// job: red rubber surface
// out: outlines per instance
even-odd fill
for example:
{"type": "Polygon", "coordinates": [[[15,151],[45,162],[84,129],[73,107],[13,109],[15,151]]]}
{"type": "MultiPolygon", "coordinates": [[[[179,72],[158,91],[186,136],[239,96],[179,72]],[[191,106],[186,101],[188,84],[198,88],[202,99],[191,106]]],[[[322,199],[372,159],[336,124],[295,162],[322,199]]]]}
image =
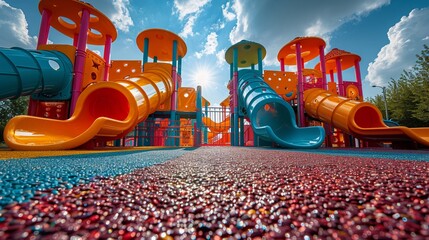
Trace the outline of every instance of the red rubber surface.
{"type": "Polygon", "coordinates": [[[284,239],[296,236],[300,239],[320,238],[324,239],[401,238],[429,239],[429,162],[409,161],[332,156],[307,153],[232,147],[202,147],[179,158],[114,178],[101,178],[91,183],[68,189],[59,190],[59,194],[40,194],[27,203],[8,205],[1,213],[0,238],[7,239],[32,236],[47,239],[76,236],[87,238],[120,238],[124,239],[155,237],[165,239],[217,239],[227,238],[284,239]]]}

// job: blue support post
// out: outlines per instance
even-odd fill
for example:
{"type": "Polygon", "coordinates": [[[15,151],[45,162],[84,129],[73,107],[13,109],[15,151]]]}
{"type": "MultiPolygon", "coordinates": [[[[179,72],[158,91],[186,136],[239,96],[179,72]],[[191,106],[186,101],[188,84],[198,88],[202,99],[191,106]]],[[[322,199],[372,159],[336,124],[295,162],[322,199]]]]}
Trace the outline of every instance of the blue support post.
{"type": "Polygon", "coordinates": [[[178,75],[181,75],[182,65],[182,58],[180,55],[178,58],[178,64],[177,71],[178,75]]]}
{"type": "Polygon", "coordinates": [[[177,118],[176,114],[177,108],[177,93],[178,89],[177,78],[176,68],[177,54],[177,42],[175,39],[173,42],[172,67],[172,72],[173,88],[173,92],[171,98],[171,104],[170,121],[170,125],[169,123],[170,129],[168,134],[169,140],[170,140],[168,145],[173,146],[178,146],[179,144],[177,143],[176,136],[177,136],[176,127],[177,118]]]}
{"type": "MultiPolygon", "coordinates": [[[[145,144],[143,138],[143,134],[144,134],[143,130],[144,126],[144,122],[140,122],[137,126],[137,130],[135,130],[135,132],[137,136],[137,141],[134,142],[134,145],[138,146],[142,146],[145,144]]],[[[149,39],[147,38],[144,39],[143,60],[142,66],[143,72],[144,70],[144,66],[148,61],[149,43],[149,39]]]]}
{"type": "Polygon", "coordinates": [[[234,67],[233,88],[233,99],[234,105],[233,103],[234,108],[233,113],[233,122],[234,128],[232,129],[233,135],[232,139],[233,145],[234,146],[238,146],[239,136],[239,130],[238,109],[238,60],[238,48],[234,48],[233,51],[233,63],[234,67]]]}
{"type": "Polygon", "coordinates": [[[144,64],[148,62],[148,58],[149,44],[149,39],[147,38],[144,39],[144,44],[143,59],[143,67],[144,65],[144,64]]]}

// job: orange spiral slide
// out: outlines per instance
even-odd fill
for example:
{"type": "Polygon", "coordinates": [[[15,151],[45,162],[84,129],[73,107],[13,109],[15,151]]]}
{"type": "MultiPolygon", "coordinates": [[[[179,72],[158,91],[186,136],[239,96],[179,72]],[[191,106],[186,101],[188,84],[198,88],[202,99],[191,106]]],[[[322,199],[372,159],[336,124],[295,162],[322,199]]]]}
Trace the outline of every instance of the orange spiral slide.
{"type": "Polygon", "coordinates": [[[342,130],[347,133],[359,138],[367,140],[384,141],[413,141],[429,147],[429,128],[409,128],[401,126],[395,127],[389,127],[384,124],[381,113],[377,107],[370,103],[366,102],[360,102],[341,97],[322,89],[315,88],[304,91],[305,109],[308,115],[312,117],[320,120],[342,130]]]}
{"type": "Polygon", "coordinates": [[[116,139],[124,136],[133,129],[136,124],[146,119],[149,114],[154,112],[156,108],[171,96],[173,85],[171,77],[172,65],[164,63],[145,63],[145,72],[126,79],[113,82],[101,82],[91,85],[84,90],[77,101],[76,109],[72,116],[66,120],[49,119],[30,116],[19,116],[10,120],[4,129],[4,139],[10,148],[18,150],[59,150],[76,148],[93,139],[116,139]]]}

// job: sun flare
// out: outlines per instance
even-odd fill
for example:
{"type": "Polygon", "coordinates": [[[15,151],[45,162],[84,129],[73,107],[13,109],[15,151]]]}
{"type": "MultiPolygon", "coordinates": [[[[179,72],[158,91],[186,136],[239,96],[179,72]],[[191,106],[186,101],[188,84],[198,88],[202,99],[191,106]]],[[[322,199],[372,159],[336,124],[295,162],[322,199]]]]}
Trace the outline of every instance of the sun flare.
{"type": "Polygon", "coordinates": [[[192,75],[192,79],[195,84],[201,86],[202,88],[206,88],[212,85],[214,80],[214,74],[213,70],[206,66],[200,66],[196,68],[194,73],[192,75]]]}

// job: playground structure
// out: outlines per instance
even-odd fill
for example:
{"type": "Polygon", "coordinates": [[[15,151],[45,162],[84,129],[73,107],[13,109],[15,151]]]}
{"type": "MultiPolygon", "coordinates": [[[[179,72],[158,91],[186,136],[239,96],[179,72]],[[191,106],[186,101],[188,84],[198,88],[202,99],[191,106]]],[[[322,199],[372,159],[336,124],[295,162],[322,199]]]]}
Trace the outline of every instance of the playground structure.
{"type": "Polygon", "coordinates": [[[289,148],[346,147],[364,147],[377,143],[390,142],[397,145],[405,143],[429,146],[429,128],[410,129],[403,127],[388,127],[383,121],[380,111],[373,104],[362,102],[363,96],[358,55],[337,49],[324,54],[325,42],[319,37],[300,37],[294,39],[282,47],[277,56],[280,63],[280,71],[263,70],[262,61],[266,54],[265,48],[259,43],[244,40],[231,46],[225,53],[225,59],[230,65],[229,97],[222,102],[219,108],[209,107],[210,103],[202,97],[202,88],[182,87],[181,70],[182,60],[187,52],[186,43],[177,35],[164,29],[149,29],[141,32],[135,40],[143,55],[142,60],[110,60],[111,45],[117,38],[116,29],[110,20],[102,13],[90,5],[80,1],[41,0],[38,7],[42,15],[37,50],[28,50],[17,48],[8,49],[0,48],[1,88],[0,99],[14,98],[30,95],[28,116],[19,116],[10,120],[4,131],[4,139],[10,148],[20,150],[48,150],[101,147],[108,145],[123,146],[190,146],[213,145],[254,146],[277,146],[289,148]],[[50,26],[74,40],[72,45],[47,44],[50,26]],[[345,81],[341,73],[353,66],[355,70],[356,81],[345,81]],[[87,48],[87,44],[102,45],[104,49],[103,58],[87,48]],[[320,60],[313,69],[304,67],[317,56],[320,60]],[[296,66],[296,72],[285,72],[285,66],[296,66]],[[329,73],[330,81],[325,78],[329,73]]]}
{"type": "Polygon", "coordinates": [[[280,63],[280,71],[262,71],[262,61],[265,55],[265,50],[262,45],[244,40],[230,47],[225,55],[225,59],[231,66],[231,104],[232,114],[231,131],[232,135],[231,144],[237,146],[244,146],[246,142],[244,138],[244,119],[248,119],[253,129],[255,138],[254,142],[255,146],[262,145],[277,146],[292,148],[316,148],[321,146],[324,141],[325,147],[356,147],[379,146],[383,143],[390,143],[397,147],[406,147],[429,146],[429,128],[416,128],[412,129],[400,126],[389,127],[382,118],[382,115],[377,107],[370,103],[362,101],[363,97],[359,62],[361,58],[355,54],[335,48],[325,55],[324,50],[326,45],[322,38],[315,37],[297,37],[282,47],[277,56],[280,63]],[[344,81],[342,71],[354,66],[356,81],[344,81]],[[320,62],[313,68],[305,68],[305,64],[319,56],[320,62]],[[296,67],[296,72],[285,72],[285,65],[296,67]],[[329,72],[330,82],[325,78],[329,72]],[[250,69],[237,69],[241,68],[250,67],[250,69]],[[254,70],[257,64],[259,69],[254,70]],[[335,75],[338,83],[335,82],[335,75]]]}
{"type": "Polygon", "coordinates": [[[181,88],[181,62],[187,51],[186,43],[176,34],[160,29],[151,29],[141,32],[136,39],[137,45],[143,53],[143,61],[110,60],[111,45],[118,35],[111,21],[106,16],[90,5],[79,1],[66,1],[42,0],[39,4],[39,9],[42,15],[38,45],[38,50],[32,51],[17,48],[7,49],[0,49],[2,69],[2,99],[31,95],[28,116],[19,116],[10,120],[4,131],[4,138],[9,148],[23,150],[47,150],[70,149],[82,146],[86,147],[105,146],[115,140],[114,144],[119,146],[131,143],[135,145],[166,145],[170,146],[189,145],[199,145],[200,136],[194,142],[193,136],[202,135],[195,129],[201,129],[201,104],[210,105],[201,97],[201,88],[181,88]],[[73,45],[61,45],[47,44],[50,26],[67,36],[73,39],[73,45]],[[104,45],[104,58],[99,56],[87,48],[87,44],[104,45]],[[159,140],[152,135],[149,139],[148,134],[158,134],[159,140]],[[150,131],[144,131],[146,126],[150,126],[150,131]],[[148,62],[150,56],[152,63],[148,62]]]}

